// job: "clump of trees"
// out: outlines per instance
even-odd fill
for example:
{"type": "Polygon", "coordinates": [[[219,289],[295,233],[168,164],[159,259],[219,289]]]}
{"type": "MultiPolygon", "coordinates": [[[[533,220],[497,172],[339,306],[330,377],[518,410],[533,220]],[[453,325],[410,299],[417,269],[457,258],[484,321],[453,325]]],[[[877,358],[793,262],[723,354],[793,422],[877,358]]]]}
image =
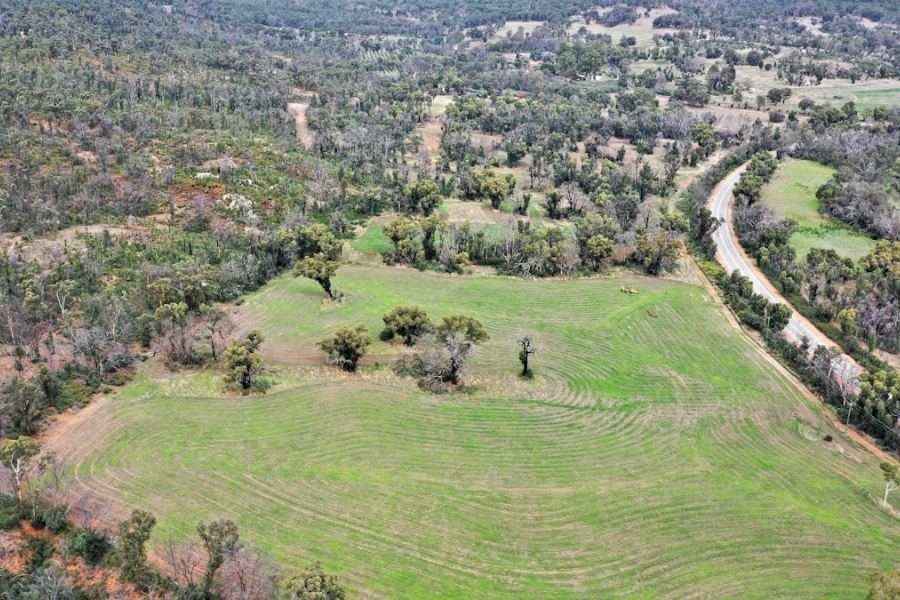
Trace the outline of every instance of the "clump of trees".
{"type": "Polygon", "coordinates": [[[422,342],[422,350],[414,355],[411,360],[401,359],[397,370],[419,376],[420,386],[435,391],[446,389],[444,384],[459,385],[469,361],[478,346],[489,340],[488,333],[477,319],[464,315],[457,314],[445,317],[422,342]]]}
{"type": "Polygon", "coordinates": [[[331,281],[341,264],[339,260],[342,253],[342,243],[336,236],[321,225],[308,228],[307,239],[307,247],[303,253],[305,256],[296,262],[293,268],[293,274],[311,279],[320,285],[330,300],[336,300],[331,281]]]}
{"type": "Polygon", "coordinates": [[[764,184],[771,180],[778,167],[778,160],[771,154],[767,152],[760,152],[753,155],[739,181],[734,188],[734,196],[740,203],[751,206],[759,201],[761,197],[761,191],[764,184]]]}
{"type": "Polygon", "coordinates": [[[761,295],[754,293],[752,282],[735,269],[730,275],[720,274],[719,281],[726,299],[743,323],[754,329],[767,333],[778,333],[786,327],[793,313],[789,307],[783,304],[771,302],[761,295]]]}
{"type": "Polygon", "coordinates": [[[385,341],[392,339],[395,335],[402,338],[406,346],[413,346],[418,339],[429,333],[434,329],[434,325],[428,317],[426,312],[417,306],[399,306],[386,313],[383,318],[385,326],[380,338],[385,341]]]}

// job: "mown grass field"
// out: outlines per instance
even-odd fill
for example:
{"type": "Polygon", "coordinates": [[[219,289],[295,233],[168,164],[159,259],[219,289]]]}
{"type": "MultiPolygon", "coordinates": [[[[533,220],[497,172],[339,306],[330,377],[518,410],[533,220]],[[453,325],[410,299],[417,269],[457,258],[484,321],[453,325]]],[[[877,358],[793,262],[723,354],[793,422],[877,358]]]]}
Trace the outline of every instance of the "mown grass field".
{"type": "Polygon", "coordinates": [[[773,207],[781,218],[790,218],[796,221],[801,229],[791,237],[791,243],[797,251],[798,258],[802,259],[813,248],[834,249],[838,254],[857,260],[874,248],[875,242],[871,238],[825,216],[818,212],[820,202],[816,197],[816,191],[831,179],[834,169],[812,161],[794,161],[781,166],[768,184],[763,187],[762,202],[773,207]]]}
{"type": "Polygon", "coordinates": [[[52,444],[76,465],[78,478],[100,498],[122,498],[125,504],[153,510],[161,519],[160,532],[189,533],[200,518],[235,517],[245,535],[286,565],[301,566],[318,558],[350,588],[352,599],[372,592],[386,598],[861,598],[871,571],[895,566],[900,546],[898,521],[877,506],[882,482],[877,460],[848,444],[751,342],[738,333],[699,286],[629,276],[569,281],[526,281],[488,276],[452,277],[387,267],[343,267],[334,284],[347,300],[337,307],[322,302],[322,292],[309,280],[281,278],[247,299],[238,312],[242,327],[261,327],[268,337],[263,353],[277,384],[265,397],[224,396],[215,374],[176,375],[148,366],[133,386],[58,426],[52,444]],[[313,344],[340,325],[364,323],[377,334],[383,313],[396,305],[415,303],[435,318],[460,311],[483,320],[492,337],[473,362],[472,394],[431,395],[383,366],[403,349],[377,341],[358,374],[344,375],[327,366],[313,344]],[[513,338],[522,330],[535,334],[543,351],[535,356],[536,379],[520,381],[513,338]],[[815,434],[818,425],[836,439],[828,444],[815,434]],[[622,284],[637,287],[639,295],[621,294],[622,284]]]}

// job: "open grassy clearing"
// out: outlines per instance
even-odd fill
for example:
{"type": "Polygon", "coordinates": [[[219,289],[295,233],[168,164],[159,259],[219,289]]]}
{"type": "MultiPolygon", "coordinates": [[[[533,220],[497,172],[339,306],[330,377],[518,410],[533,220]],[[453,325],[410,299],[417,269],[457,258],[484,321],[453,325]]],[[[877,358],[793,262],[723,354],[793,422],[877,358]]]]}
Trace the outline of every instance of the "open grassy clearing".
{"type": "Polygon", "coordinates": [[[877,462],[844,442],[750,342],[737,334],[699,286],[634,277],[564,281],[526,281],[493,277],[452,277],[384,267],[344,267],[334,283],[348,298],[342,306],[323,305],[321,291],[308,280],[282,278],[247,299],[239,311],[242,327],[262,327],[268,336],[263,357],[275,368],[278,385],[263,397],[222,397],[216,375],[143,374],[135,385],[62,425],[52,444],[77,465],[78,477],[94,494],[158,512],[163,528],[186,534],[200,518],[234,516],[248,536],[286,564],[303,564],[317,557],[347,582],[354,598],[369,590],[393,598],[565,598],[604,597],[682,598],[861,597],[869,570],[891,567],[900,547],[898,521],[875,506],[881,486],[877,462]],[[474,362],[476,393],[437,397],[375,365],[397,354],[401,348],[377,342],[358,376],[343,375],[326,366],[313,344],[340,325],[363,322],[377,332],[382,313],[400,303],[417,303],[435,317],[461,311],[483,320],[493,337],[474,362]],[[547,351],[536,356],[537,379],[525,383],[514,376],[518,364],[511,340],[526,324],[547,351]],[[814,432],[819,422],[838,440],[826,445],[814,432]],[[622,284],[638,288],[637,297],[619,293],[622,284]]]}
{"type": "Polygon", "coordinates": [[[567,31],[573,35],[584,26],[589,33],[610,35],[616,43],[622,36],[635,37],[638,46],[651,46],[654,35],[664,35],[668,33],[675,34],[678,30],[666,28],[653,29],[653,20],[660,16],[676,13],[676,10],[668,8],[655,8],[651,10],[649,16],[644,16],[646,8],[640,7],[635,8],[640,16],[634,23],[624,23],[613,27],[609,27],[595,23],[588,24],[577,22],[572,24],[567,31]]]}
{"type": "Polygon", "coordinates": [[[830,225],[803,229],[792,236],[790,242],[795,249],[799,258],[804,258],[812,248],[832,249],[840,255],[857,261],[872,250],[876,244],[876,241],[843,225],[830,225]]]}
{"type": "MultiPolygon", "coordinates": [[[[650,11],[650,16],[644,16],[646,8],[636,6],[636,10],[640,16],[635,22],[621,24],[614,27],[609,27],[595,23],[587,24],[582,21],[574,21],[568,29],[568,34],[576,34],[583,26],[591,34],[605,34],[613,37],[614,42],[618,42],[622,36],[635,36],[638,46],[651,46],[654,34],[664,35],[668,33],[677,34],[677,30],[668,28],[654,29],[652,24],[654,19],[660,16],[676,13],[676,10],[669,8],[655,8],[650,11]]],[[[508,33],[515,34],[521,27],[524,33],[529,34],[544,23],[539,21],[507,21],[503,26],[499,28],[494,36],[493,41],[505,38],[508,33]]],[[[597,10],[601,15],[610,12],[611,7],[597,10]]]]}
{"type": "MultiPolygon", "coordinates": [[[[765,95],[769,89],[776,87],[791,87],[793,94],[784,104],[777,105],[784,111],[799,110],[798,105],[803,98],[808,98],[819,104],[829,104],[838,107],[849,101],[854,101],[858,110],[870,109],[878,106],[887,107],[895,105],[900,84],[894,79],[873,79],[861,80],[853,83],[848,79],[826,79],[816,86],[814,80],[807,85],[796,87],[787,86],[784,80],[778,80],[776,70],[766,71],[755,66],[739,65],[736,69],[736,81],[752,89],[743,95],[751,108],[755,106],[755,96],[765,95]]],[[[785,56],[789,51],[783,53],[768,60],[773,61],[785,56]]],[[[772,106],[767,103],[766,111],[772,106]]],[[[708,65],[715,61],[706,61],[708,65]]]]}
{"type": "Polygon", "coordinates": [[[515,34],[519,28],[522,28],[524,33],[531,34],[536,29],[544,23],[540,21],[507,21],[502,27],[498,28],[494,36],[493,41],[505,38],[508,33],[515,34]]]}
{"type": "Polygon", "coordinates": [[[815,195],[818,189],[830,180],[835,170],[831,168],[812,161],[792,161],[781,166],[771,181],[763,187],[762,202],[773,207],[781,218],[792,218],[802,227],[812,227],[828,223],[827,219],[818,212],[820,202],[815,195]]]}
{"type": "Polygon", "coordinates": [[[801,88],[794,88],[794,95],[788,102],[789,106],[796,104],[805,96],[820,104],[831,104],[838,107],[849,101],[855,102],[857,110],[871,109],[878,106],[889,107],[896,105],[900,86],[897,80],[875,79],[858,82],[854,84],[849,80],[841,79],[825,80],[821,86],[805,86],[801,88]]]}
{"type": "Polygon", "coordinates": [[[781,218],[791,218],[798,222],[800,230],[792,236],[791,243],[797,251],[798,257],[802,259],[813,248],[834,249],[838,254],[857,260],[874,248],[876,242],[869,237],[823,215],[818,212],[820,202],[815,195],[817,190],[831,179],[834,169],[812,161],[793,161],[781,166],[771,181],[763,187],[762,202],[773,207],[781,218]]]}
{"type": "Polygon", "coordinates": [[[434,163],[439,150],[442,125],[439,118],[446,112],[448,106],[453,100],[452,96],[446,95],[437,95],[432,100],[429,110],[429,118],[425,123],[416,127],[416,131],[424,146],[428,151],[434,163]]]}

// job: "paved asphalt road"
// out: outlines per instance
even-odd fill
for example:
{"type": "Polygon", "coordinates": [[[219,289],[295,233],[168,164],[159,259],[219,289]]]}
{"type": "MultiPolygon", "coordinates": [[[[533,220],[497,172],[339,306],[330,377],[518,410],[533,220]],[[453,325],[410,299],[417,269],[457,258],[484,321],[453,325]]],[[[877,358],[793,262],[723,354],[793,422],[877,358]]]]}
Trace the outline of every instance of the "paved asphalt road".
{"type": "MultiPolygon", "coordinates": [[[[768,282],[751,267],[738,245],[728,213],[733,199],[733,189],[745,169],[740,168],[729,175],[712,195],[710,209],[714,217],[720,219],[722,223],[712,236],[717,245],[720,261],[729,273],[736,269],[743,275],[749,278],[753,285],[754,292],[763,296],[773,302],[786,303],[784,299],[775,293],[768,282]]],[[[830,347],[837,346],[817,330],[794,315],[784,331],[795,340],[805,338],[809,340],[811,349],[824,345],[830,347]]],[[[859,387],[854,377],[862,371],[857,364],[843,356],[838,367],[839,372],[851,376],[854,387],[859,387]]]]}

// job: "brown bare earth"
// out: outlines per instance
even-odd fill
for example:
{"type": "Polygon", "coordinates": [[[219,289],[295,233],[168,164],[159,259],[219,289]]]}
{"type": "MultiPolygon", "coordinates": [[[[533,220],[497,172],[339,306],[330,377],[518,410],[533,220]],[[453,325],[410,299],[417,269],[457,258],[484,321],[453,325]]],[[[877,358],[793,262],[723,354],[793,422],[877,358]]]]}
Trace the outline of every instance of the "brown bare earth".
{"type": "Polygon", "coordinates": [[[295,119],[298,140],[309,150],[312,146],[312,137],[308,127],[307,115],[306,115],[309,104],[308,102],[294,102],[286,104],[288,111],[295,119]]]}
{"type": "Polygon", "coordinates": [[[442,125],[438,119],[432,117],[424,124],[417,127],[418,132],[422,139],[424,145],[433,161],[439,151],[442,125]]]}
{"type": "Polygon", "coordinates": [[[452,101],[452,96],[448,95],[439,95],[434,97],[431,104],[427,121],[416,128],[417,132],[433,161],[438,153],[440,142],[442,125],[440,118],[446,111],[447,107],[452,101]]]}

